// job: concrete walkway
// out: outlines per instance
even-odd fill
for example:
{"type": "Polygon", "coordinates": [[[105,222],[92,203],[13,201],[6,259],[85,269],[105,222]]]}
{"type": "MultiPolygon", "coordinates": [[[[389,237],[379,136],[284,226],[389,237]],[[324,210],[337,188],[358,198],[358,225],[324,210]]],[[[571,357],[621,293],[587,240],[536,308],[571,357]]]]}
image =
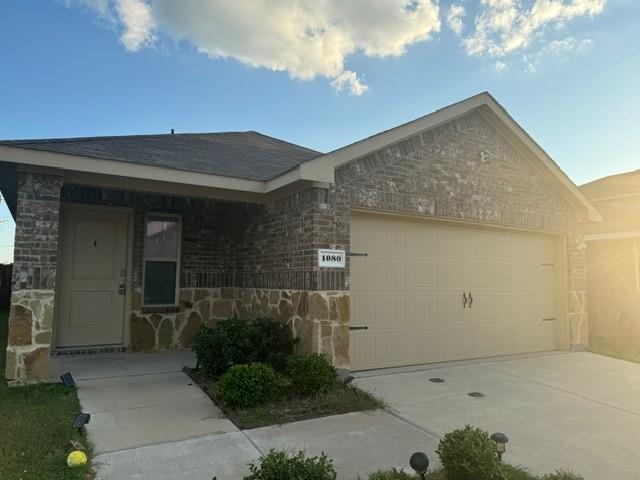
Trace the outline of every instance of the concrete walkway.
{"type": "Polygon", "coordinates": [[[220,480],[241,480],[248,472],[247,464],[272,449],[284,449],[291,452],[302,450],[313,456],[324,452],[332,459],[341,479],[355,480],[359,474],[364,480],[367,472],[394,467],[409,468],[408,459],[415,450],[434,452],[438,440],[385,412],[378,411],[365,413],[353,413],[251,430],[197,438],[178,442],[120,451],[99,455],[96,459],[99,480],[145,479],[152,480],[173,480],[177,478],[187,478],[191,480],[210,480],[215,476],[220,480]]]}
{"type": "Polygon", "coordinates": [[[210,400],[181,370],[186,365],[193,365],[195,361],[191,352],[173,352],[142,354],[122,353],[118,354],[56,357],[54,367],[58,373],[69,370],[77,381],[78,394],[83,411],[92,414],[91,422],[86,426],[96,454],[187,439],[199,436],[232,432],[238,430],[210,400]]]}

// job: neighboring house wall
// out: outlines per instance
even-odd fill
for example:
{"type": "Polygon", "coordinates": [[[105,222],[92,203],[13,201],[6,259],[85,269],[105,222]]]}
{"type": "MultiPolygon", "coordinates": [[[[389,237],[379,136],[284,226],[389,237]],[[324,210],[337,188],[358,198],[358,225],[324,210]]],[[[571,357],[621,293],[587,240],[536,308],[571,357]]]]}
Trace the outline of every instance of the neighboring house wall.
{"type": "Polygon", "coordinates": [[[596,352],[625,357],[634,360],[640,360],[640,276],[638,260],[640,239],[622,239],[591,241],[588,247],[590,343],[596,352]]]}
{"type": "Polygon", "coordinates": [[[588,247],[590,347],[597,352],[640,361],[640,192],[638,188],[640,175],[635,172],[602,179],[585,186],[585,194],[614,198],[595,199],[594,204],[603,216],[603,223],[589,225],[588,247]],[[635,195],[631,189],[635,187],[635,195]]]}

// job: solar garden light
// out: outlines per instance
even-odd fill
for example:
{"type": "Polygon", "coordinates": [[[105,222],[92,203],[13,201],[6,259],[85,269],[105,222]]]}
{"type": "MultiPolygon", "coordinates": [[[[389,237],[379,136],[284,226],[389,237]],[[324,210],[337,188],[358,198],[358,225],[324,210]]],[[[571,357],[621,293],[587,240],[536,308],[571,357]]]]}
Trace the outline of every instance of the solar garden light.
{"type": "Polygon", "coordinates": [[[60,376],[61,383],[62,382],[65,386],[70,387],[75,385],[75,381],[71,373],[67,372],[60,376]]]}
{"type": "Polygon", "coordinates": [[[91,418],[91,414],[87,413],[81,413],[76,416],[76,417],[73,423],[73,427],[77,429],[80,432],[82,432],[85,425],[89,423],[91,418]]]}
{"type": "Polygon", "coordinates": [[[410,460],[410,465],[417,474],[420,475],[421,479],[425,479],[425,474],[427,473],[429,464],[429,460],[426,454],[422,452],[416,452],[411,455],[410,460]]]}
{"type": "Polygon", "coordinates": [[[497,432],[498,433],[493,433],[490,437],[496,445],[496,451],[500,460],[502,460],[502,457],[506,450],[506,445],[509,440],[507,436],[503,433],[497,432]]]}

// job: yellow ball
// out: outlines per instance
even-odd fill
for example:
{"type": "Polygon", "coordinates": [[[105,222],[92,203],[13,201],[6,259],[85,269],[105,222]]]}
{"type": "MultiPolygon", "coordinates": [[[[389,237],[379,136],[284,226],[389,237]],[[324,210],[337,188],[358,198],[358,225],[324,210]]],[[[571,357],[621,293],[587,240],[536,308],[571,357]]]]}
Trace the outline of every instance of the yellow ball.
{"type": "Polygon", "coordinates": [[[67,458],[67,463],[68,467],[73,468],[82,466],[86,464],[88,460],[87,456],[84,451],[76,450],[70,453],[67,458]]]}

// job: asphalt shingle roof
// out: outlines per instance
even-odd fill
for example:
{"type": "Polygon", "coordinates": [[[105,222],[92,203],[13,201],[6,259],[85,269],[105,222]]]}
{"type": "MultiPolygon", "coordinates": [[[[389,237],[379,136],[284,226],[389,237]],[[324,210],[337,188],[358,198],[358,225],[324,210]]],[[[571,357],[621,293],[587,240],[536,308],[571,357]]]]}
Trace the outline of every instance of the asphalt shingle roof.
{"type": "Polygon", "coordinates": [[[580,187],[583,193],[590,199],[596,199],[610,197],[640,194],[640,170],[637,170],[629,172],[608,176],[585,184],[580,187]]]}
{"type": "Polygon", "coordinates": [[[321,155],[319,152],[264,135],[253,131],[241,132],[169,134],[26,140],[14,140],[0,141],[0,145],[50,152],[126,162],[137,164],[163,167],[186,171],[262,181],[272,179],[298,165],[321,155]]]}

